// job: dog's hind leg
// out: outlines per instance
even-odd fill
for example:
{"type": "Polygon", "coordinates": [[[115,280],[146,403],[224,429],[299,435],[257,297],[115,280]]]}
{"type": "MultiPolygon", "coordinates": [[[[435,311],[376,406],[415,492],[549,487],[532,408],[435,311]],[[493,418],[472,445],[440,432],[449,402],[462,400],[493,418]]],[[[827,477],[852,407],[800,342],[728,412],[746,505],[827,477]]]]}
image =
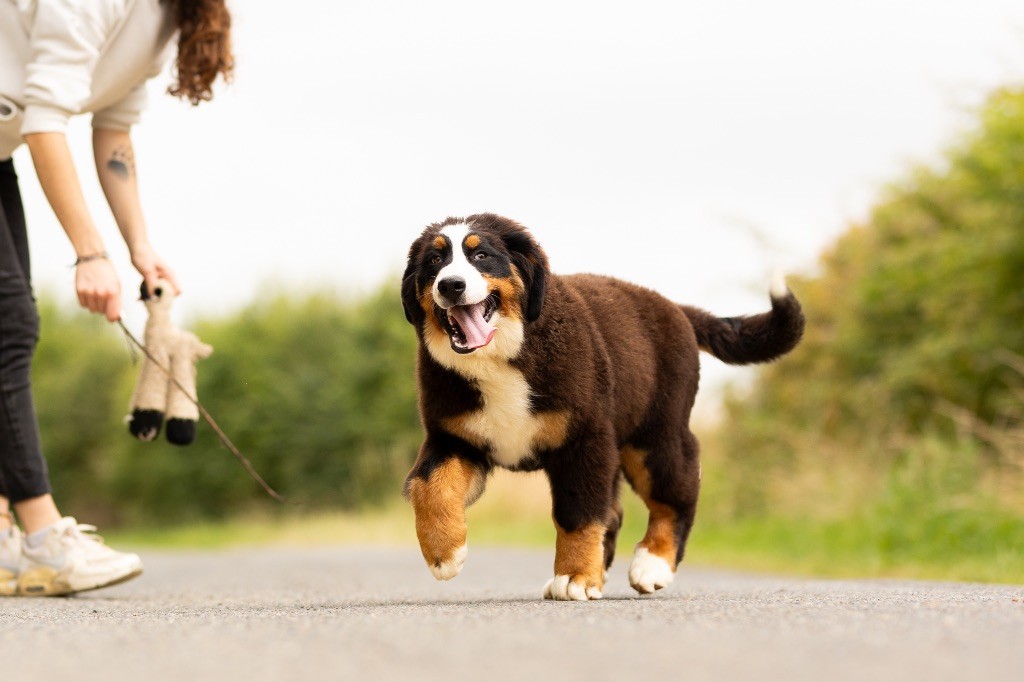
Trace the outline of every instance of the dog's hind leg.
{"type": "Polygon", "coordinates": [[[609,432],[579,437],[551,455],[544,468],[550,480],[553,502],[553,516],[556,529],[555,576],[546,585],[543,592],[545,599],[568,600],[601,599],[606,563],[610,559],[605,541],[608,537],[609,523],[615,500],[614,493],[618,476],[614,440],[609,432]]]}
{"type": "Polygon", "coordinates": [[[630,446],[624,447],[621,452],[623,470],[632,487],[643,500],[650,511],[646,534],[637,545],[629,571],[630,584],[640,593],[649,593],[665,587],[673,581],[676,568],[683,556],[686,542],[693,524],[699,488],[699,465],[697,440],[689,431],[685,430],[680,437],[663,440],[657,449],[648,450],[630,446]]]}

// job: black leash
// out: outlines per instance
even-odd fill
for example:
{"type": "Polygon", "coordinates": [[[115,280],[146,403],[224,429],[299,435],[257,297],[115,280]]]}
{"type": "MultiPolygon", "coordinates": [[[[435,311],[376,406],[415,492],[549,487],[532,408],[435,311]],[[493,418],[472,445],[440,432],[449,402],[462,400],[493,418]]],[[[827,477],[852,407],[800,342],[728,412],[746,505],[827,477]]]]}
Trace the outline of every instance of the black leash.
{"type": "Polygon", "coordinates": [[[253,467],[250,462],[231,441],[200,402],[188,392],[169,370],[153,357],[148,350],[127,328],[121,319],[116,320],[126,338],[134,347],[138,348],[147,358],[165,374],[168,378],[197,408],[200,414],[214,431],[221,442],[238,461],[249,474],[263,489],[267,494],[278,502],[295,504],[274,490],[260,475],[253,467]]]}

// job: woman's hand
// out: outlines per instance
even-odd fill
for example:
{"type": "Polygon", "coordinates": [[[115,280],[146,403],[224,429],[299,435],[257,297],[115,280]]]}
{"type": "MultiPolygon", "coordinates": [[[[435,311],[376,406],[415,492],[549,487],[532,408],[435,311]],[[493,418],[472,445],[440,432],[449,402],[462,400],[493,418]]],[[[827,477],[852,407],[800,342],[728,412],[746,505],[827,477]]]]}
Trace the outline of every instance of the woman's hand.
{"type": "Polygon", "coordinates": [[[131,249],[132,263],[145,280],[147,290],[151,292],[155,290],[158,279],[164,279],[174,287],[176,295],[180,293],[180,287],[172,269],[166,263],[163,259],[159,257],[147,242],[131,249]]]}
{"type": "Polygon", "coordinates": [[[107,258],[98,258],[82,262],[76,266],[76,287],[79,303],[85,308],[96,313],[104,314],[111,323],[120,319],[121,297],[121,291],[119,279],[113,266],[107,258]]]}

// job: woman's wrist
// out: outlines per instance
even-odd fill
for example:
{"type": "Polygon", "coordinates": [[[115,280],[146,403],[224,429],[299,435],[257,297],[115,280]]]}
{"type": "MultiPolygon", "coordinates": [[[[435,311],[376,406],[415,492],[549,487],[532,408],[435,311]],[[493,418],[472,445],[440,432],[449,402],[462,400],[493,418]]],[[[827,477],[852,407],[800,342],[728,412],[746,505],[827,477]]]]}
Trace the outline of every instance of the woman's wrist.
{"type": "Polygon", "coordinates": [[[151,246],[147,238],[143,237],[130,241],[126,241],[126,246],[128,247],[130,255],[134,257],[136,254],[151,251],[151,246]]]}
{"type": "Polygon", "coordinates": [[[79,232],[93,232],[93,234],[81,239],[73,239],[72,243],[77,259],[81,259],[99,253],[106,253],[106,248],[95,229],[90,230],[84,229],[79,232]]]}
{"type": "Polygon", "coordinates": [[[106,250],[82,255],[79,254],[74,264],[76,267],[83,264],[98,260],[109,260],[109,254],[106,250]]]}

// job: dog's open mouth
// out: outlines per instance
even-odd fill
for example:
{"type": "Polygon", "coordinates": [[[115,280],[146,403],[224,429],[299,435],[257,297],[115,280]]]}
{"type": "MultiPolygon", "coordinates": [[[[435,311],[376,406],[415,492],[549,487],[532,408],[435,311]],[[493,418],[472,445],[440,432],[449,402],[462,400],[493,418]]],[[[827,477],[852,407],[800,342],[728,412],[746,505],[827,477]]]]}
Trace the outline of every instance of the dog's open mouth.
{"type": "Polygon", "coordinates": [[[498,309],[500,301],[498,292],[493,292],[477,304],[455,306],[442,311],[445,316],[447,330],[449,334],[452,348],[458,353],[469,353],[490,343],[497,330],[490,322],[494,314],[498,309]]]}

